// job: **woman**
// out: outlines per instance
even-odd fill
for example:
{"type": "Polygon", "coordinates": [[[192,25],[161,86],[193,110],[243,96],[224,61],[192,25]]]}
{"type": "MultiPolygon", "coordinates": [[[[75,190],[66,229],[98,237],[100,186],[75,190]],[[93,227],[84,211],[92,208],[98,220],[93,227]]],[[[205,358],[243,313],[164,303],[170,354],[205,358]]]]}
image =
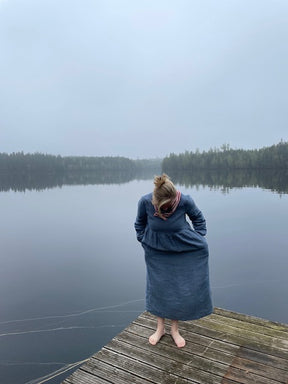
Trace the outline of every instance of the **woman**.
{"type": "Polygon", "coordinates": [[[147,269],[146,290],[146,310],[157,316],[157,330],[149,338],[149,343],[155,346],[165,333],[164,323],[166,318],[171,319],[171,335],[176,345],[180,348],[185,346],[185,340],[180,334],[178,328],[178,320],[193,320],[211,314],[212,308],[209,281],[208,258],[208,246],[205,238],[206,230],[206,222],[203,215],[190,196],[181,194],[176,188],[168,176],[164,174],[160,176],[155,176],[154,181],[155,188],[153,192],[142,197],[138,204],[138,211],[135,226],[138,241],[142,243],[145,253],[145,260],[147,269]],[[193,229],[186,219],[186,215],[191,219],[193,229]]]}

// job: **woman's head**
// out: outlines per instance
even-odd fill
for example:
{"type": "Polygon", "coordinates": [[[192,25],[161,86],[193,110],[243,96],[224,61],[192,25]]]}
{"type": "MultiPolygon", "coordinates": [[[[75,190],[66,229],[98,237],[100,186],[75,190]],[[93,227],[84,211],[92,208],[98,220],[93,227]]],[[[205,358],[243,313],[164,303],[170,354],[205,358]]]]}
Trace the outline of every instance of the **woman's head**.
{"type": "Polygon", "coordinates": [[[172,200],[176,198],[177,192],[177,191],[174,185],[170,179],[166,174],[162,174],[161,176],[155,176],[154,179],[154,183],[155,187],[154,188],[152,202],[154,206],[156,206],[159,212],[159,216],[162,217],[161,212],[161,207],[166,204],[170,203],[172,200]]]}

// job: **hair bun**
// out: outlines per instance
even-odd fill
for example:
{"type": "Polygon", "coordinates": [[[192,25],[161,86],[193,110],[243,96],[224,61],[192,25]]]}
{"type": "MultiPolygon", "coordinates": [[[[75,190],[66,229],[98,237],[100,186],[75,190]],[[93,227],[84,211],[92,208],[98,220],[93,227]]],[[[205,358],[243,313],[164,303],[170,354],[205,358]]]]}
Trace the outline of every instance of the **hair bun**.
{"type": "Polygon", "coordinates": [[[169,181],[169,177],[165,174],[160,175],[162,176],[155,176],[154,179],[154,184],[156,188],[160,188],[168,179],[169,181]]]}

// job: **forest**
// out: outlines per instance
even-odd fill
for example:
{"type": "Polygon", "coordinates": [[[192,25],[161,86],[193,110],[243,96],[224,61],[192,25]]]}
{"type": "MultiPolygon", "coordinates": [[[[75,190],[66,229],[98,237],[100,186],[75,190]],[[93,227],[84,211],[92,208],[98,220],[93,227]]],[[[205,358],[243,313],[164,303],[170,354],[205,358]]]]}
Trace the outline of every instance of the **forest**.
{"type": "Polygon", "coordinates": [[[239,149],[232,149],[228,144],[223,144],[220,149],[216,148],[201,152],[198,150],[194,151],[186,151],[180,154],[176,154],[172,153],[163,159],[162,166],[162,170],[165,172],[170,173],[174,171],[183,171],[199,169],[213,169],[217,170],[232,169],[288,169],[288,142],[281,141],[277,144],[269,147],[265,147],[258,149],[249,150],[239,149]]]}
{"type": "Polygon", "coordinates": [[[128,171],[132,171],[136,169],[136,165],[133,160],[123,157],[95,157],[73,156],[61,157],[60,155],[56,156],[52,155],[39,153],[29,154],[25,154],[22,152],[8,154],[4,153],[0,153],[0,172],[17,173],[32,173],[59,174],[74,171],[119,171],[123,170],[128,171]]]}
{"type": "Polygon", "coordinates": [[[154,174],[161,172],[161,163],[162,159],[149,159],[133,160],[123,157],[81,157],[75,156],[63,157],[40,153],[28,154],[21,152],[8,154],[6,153],[0,153],[0,192],[12,190],[17,191],[34,190],[42,190],[47,188],[60,187],[64,185],[108,184],[125,183],[135,179],[152,179],[154,174]]]}
{"type": "Polygon", "coordinates": [[[0,173],[22,173],[24,174],[31,173],[60,174],[70,172],[86,172],[95,171],[99,172],[110,171],[125,171],[129,172],[136,171],[142,171],[148,169],[160,168],[162,160],[158,158],[154,159],[141,159],[133,160],[125,157],[115,156],[98,157],[96,156],[69,156],[65,157],[39,153],[32,154],[19,152],[9,154],[5,153],[0,153],[0,173]]]}
{"type": "Polygon", "coordinates": [[[281,141],[278,144],[258,149],[247,150],[241,149],[233,149],[227,144],[223,144],[220,149],[215,148],[201,152],[198,150],[176,154],[172,153],[163,159],[141,159],[133,160],[125,157],[117,156],[109,156],[105,157],[95,156],[65,156],[65,157],[39,153],[32,154],[20,152],[8,154],[6,153],[0,153],[0,174],[38,174],[55,175],[64,175],[68,173],[85,172],[130,172],[130,173],[156,169],[161,171],[161,163],[163,172],[170,173],[176,171],[186,171],[198,169],[209,169],[213,170],[234,169],[288,169],[288,142],[281,141]]]}
{"type": "MultiPolygon", "coordinates": [[[[148,179],[153,180],[153,175],[161,173],[161,159],[143,159],[133,160],[123,157],[63,157],[38,153],[32,154],[26,154],[21,152],[9,154],[0,153],[0,191],[9,191],[42,190],[48,188],[61,187],[65,185],[108,184],[117,184],[126,183],[135,179],[148,179]]],[[[171,155],[163,160],[163,171],[167,172],[174,182],[184,185],[208,186],[212,188],[219,188],[226,194],[231,188],[247,186],[259,186],[263,188],[273,190],[281,194],[288,191],[287,179],[288,169],[287,162],[288,144],[282,142],[274,146],[257,150],[246,151],[242,150],[232,150],[226,145],[219,150],[212,150],[201,154],[197,150],[196,153],[189,152],[182,155],[171,155]],[[222,166],[216,167],[210,165],[218,162],[222,166]],[[192,158],[194,162],[189,163],[192,158]]]]}

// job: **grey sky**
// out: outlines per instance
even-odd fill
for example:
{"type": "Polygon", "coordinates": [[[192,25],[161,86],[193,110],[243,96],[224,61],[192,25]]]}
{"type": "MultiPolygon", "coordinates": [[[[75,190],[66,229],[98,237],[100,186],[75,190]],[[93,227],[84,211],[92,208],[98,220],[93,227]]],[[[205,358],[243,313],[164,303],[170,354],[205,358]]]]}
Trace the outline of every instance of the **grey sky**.
{"type": "Polygon", "coordinates": [[[198,148],[202,150],[228,143],[235,148],[256,148],[287,140],[288,38],[288,0],[59,0],[0,0],[0,152],[41,152],[65,155],[121,155],[134,158],[161,157],[172,152],[177,153],[198,148]]]}

